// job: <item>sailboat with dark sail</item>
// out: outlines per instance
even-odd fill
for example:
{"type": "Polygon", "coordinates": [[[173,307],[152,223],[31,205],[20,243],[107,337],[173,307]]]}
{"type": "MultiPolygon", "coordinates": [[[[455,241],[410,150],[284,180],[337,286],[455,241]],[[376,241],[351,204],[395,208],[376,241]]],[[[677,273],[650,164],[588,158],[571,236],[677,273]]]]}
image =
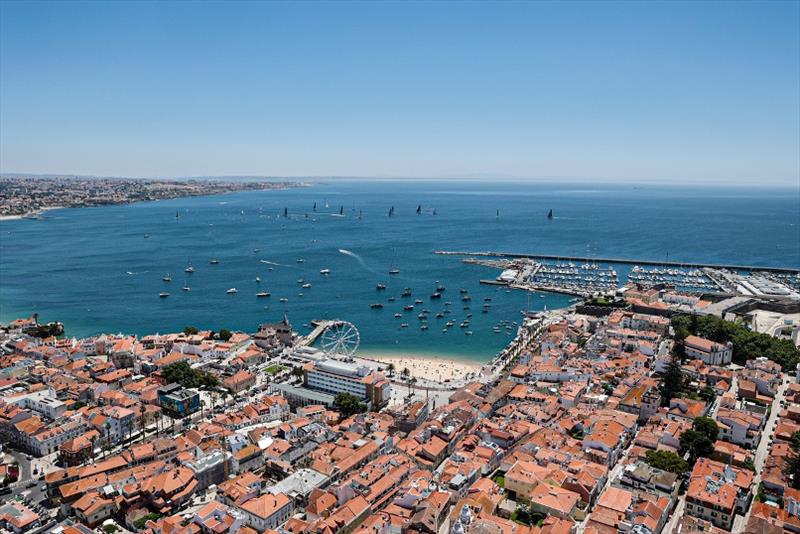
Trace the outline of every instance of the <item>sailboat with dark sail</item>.
{"type": "Polygon", "coordinates": [[[416,210],[417,215],[421,214],[421,209],[422,211],[421,205],[418,205],[417,209],[416,210]]]}
{"type": "Polygon", "coordinates": [[[552,220],[553,218],[553,211],[554,210],[550,209],[547,215],[547,219],[552,220]]]}

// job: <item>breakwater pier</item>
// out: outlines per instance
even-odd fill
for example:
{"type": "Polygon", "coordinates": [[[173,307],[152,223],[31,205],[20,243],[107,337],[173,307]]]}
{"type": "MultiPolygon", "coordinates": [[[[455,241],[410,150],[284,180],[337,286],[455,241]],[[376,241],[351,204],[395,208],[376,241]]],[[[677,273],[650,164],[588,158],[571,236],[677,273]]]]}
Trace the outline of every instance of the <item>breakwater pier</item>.
{"type": "Polygon", "coordinates": [[[517,253],[437,251],[439,255],[465,256],[463,262],[502,270],[494,280],[481,280],[481,283],[506,285],[510,288],[532,291],[546,291],[586,296],[613,292],[626,283],[632,282],[645,287],[665,285],[686,293],[719,294],[800,299],[800,270],[788,268],[696,263],[692,262],[661,262],[623,258],[605,258],[539,254],[531,255],[517,253]],[[634,266],[619,275],[616,268],[626,264],[634,266]]]}
{"type": "Polygon", "coordinates": [[[489,251],[477,252],[436,250],[434,254],[442,255],[496,257],[501,258],[525,258],[552,261],[564,261],[596,263],[610,263],[634,265],[694,268],[705,268],[724,269],[740,271],[753,271],[792,274],[800,274],[800,266],[796,268],[726,264],[689,262],[648,260],[625,258],[614,258],[555,255],[489,251]]]}

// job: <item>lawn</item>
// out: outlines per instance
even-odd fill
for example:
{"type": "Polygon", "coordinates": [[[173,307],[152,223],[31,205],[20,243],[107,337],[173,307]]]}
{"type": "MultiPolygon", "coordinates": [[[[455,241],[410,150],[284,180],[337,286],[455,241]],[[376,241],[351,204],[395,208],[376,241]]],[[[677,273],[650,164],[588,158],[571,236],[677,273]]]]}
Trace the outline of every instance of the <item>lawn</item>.
{"type": "Polygon", "coordinates": [[[285,367],[280,365],[273,365],[266,368],[265,371],[266,372],[270,374],[274,375],[281,371],[285,369],[285,367]]]}

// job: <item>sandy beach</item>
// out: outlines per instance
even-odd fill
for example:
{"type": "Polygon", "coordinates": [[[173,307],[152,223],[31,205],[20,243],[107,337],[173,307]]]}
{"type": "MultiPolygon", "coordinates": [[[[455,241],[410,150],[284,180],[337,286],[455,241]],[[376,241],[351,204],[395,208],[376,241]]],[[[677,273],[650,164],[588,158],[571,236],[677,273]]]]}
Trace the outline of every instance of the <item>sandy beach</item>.
{"type": "Polygon", "coordinates": [[[387,364],[392,363],[395,367],[395,377],[399,378],[404,368],[408,368],[411,376],[420,379],[424,379],[439,382],[446,380],[455,381],[461,381],[470,373],[480,373],[483,367],[482,363],[450,359],[446,357],[440,357],[405,355],[380,353],[376,354],[360,353],[358,357],[381,362],[387,364]]]}
{"type": "Polygon", "coordinates": [[[52,206],[39,209],[28,213],[15,215],[6,215],[0,216],[0,221],[6,221],[17,220],[25,218],[29,218],[34,219],[45,213],[45,212],[65,208],[62,206],[52,206]]]}

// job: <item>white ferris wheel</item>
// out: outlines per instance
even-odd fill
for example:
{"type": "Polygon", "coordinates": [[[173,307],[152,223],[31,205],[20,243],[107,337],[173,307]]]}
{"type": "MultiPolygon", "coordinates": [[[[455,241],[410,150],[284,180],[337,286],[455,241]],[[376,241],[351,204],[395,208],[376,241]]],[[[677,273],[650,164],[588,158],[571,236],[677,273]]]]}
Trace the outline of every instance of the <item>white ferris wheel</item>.
{"type": "Polygon", "coordinates": [[[329,325],[320,336],[320,346],[324,352],[336,356],[351,357],[355,354],[360,342],[360,335],[356,327],[352,323],[344,321],[336,321],[329,325]]]}

